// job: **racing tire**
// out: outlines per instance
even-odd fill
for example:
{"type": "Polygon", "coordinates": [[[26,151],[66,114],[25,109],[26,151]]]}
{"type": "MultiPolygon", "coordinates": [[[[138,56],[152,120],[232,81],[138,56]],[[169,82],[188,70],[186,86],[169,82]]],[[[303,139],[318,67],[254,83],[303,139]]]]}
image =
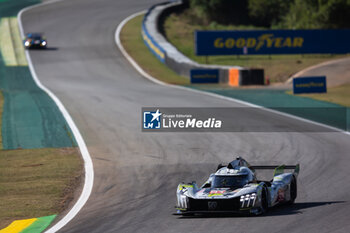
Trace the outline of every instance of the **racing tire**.
{"type": "Polygon", "coordinates": [[[297,182],[295,177],[293,176],[290,186],[290,200],[286,203],[290,204],[294,204],[295,200],[297,196],[297,182]]]}
{"type": "Polygon", "coordinates": [[[260,207],[261,211],[260,215],[261,215],[267,212],[268,210],[268,195],[266,187],[264,187],[261,193],[261,205],[260,207]]]}
{"type": "Polygon", "coordinates": [[[265,185],[262,189],[261,194],[260,200],[261,198],[260,204],[259,211],[253,214],[253,215],[257,216],[262,215],[268,211],[268,195],[266,186],[265,185]]]}

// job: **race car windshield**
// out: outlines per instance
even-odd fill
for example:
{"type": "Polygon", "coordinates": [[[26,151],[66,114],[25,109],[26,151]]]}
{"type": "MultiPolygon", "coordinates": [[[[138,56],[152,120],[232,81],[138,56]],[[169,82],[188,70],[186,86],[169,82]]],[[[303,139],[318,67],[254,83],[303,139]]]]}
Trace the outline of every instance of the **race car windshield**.
{"type": "Polygon", "coordinates": [[[41,38],[41,35],[35,34],[28,34],[27,37],[28,38],[35,40],[41,40],[42,36],[41,38]]]}
{"type": "Polygon", "coordinates": [[[214,188],[241,188],[248,183],[248,176],[246,175],[240,175],[236,176],[215,176],[212,186],[214,188]]]}

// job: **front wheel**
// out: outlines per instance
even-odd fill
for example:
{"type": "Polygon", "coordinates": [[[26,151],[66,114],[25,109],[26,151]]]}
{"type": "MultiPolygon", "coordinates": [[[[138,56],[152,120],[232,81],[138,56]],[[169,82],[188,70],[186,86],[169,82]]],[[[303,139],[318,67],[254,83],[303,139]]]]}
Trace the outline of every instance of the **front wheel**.
{"type": "Polygon", "coordinates": [[[261,215],[267,212],[268,208],[268,195],[266,187],[263,187],[262,192],[261,190],[260,205],[256,210],[257,211],[250,212],[253,213],[255,215],[261,215]]]}
{"type": "Polygon", "coordinates": [[[261,214],[263,214],[267,212],[268,208],[268,200],[267,189],[264,187],[261,194],[261,205],[260,210],[261,208],[261,214]]]}
{"type": "Polygon", "coordinates": [[[297,182],[294,176],[293,176],[290,186],[290,201],[289,199],[288,204],[292,204],[294,203],[297,196],[297,182]]]}

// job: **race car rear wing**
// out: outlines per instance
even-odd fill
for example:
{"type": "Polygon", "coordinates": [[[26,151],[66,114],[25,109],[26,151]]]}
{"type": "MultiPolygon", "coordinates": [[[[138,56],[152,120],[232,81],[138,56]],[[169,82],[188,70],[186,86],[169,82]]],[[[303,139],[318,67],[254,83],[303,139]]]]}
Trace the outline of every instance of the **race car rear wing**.
{"type": "Polygon", "coordinates": [[[294,165],[262,165],[250,166],[249,168],[253,170],[267,170],[274,169],[274,175],[272,176],[276,176],[284,173],[284,169],[294,169],[294,174],[297,175],[299,174],[300,166],[301,165],[298,164],[294,165]]]}

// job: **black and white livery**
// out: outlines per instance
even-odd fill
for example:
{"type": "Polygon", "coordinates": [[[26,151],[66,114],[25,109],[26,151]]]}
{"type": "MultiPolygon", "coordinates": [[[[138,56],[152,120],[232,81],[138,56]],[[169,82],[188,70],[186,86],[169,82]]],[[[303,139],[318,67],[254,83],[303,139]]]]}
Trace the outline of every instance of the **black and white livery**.
{"type": "Polygon", "coordinates": [[[23,39],[23,44],[26,49],[30,49],[34,48],[39,49],[46,49],[47,47],[47,41],[45,37],[40,33],[27,33],[25,36],[24,41],[23,39]]]}
{"type": "Polygon", "coordinates": [[[182,183],[178,185],[177,192],[177,197],[176,214],[185,215],[192,215],[196,213],[205,213],[240,212],[258,215],[265,213],[269,208],[281,203],[293,204],[297,196],[297,178],[299,171],[299,164],[295,165],[267,166],[250,166],[247,161],[240,157],[226,165],[219,165],[216,172],[210,175],[208,180],[199,188],[195,182],[188,184],[182,183]],[[261,181],[256,178],[256,170],[261,169],[274,169],[273,179],[269,181],[261,181]],[[284,172],[285,169],[294,169],[290,172],[284,172]]]}

